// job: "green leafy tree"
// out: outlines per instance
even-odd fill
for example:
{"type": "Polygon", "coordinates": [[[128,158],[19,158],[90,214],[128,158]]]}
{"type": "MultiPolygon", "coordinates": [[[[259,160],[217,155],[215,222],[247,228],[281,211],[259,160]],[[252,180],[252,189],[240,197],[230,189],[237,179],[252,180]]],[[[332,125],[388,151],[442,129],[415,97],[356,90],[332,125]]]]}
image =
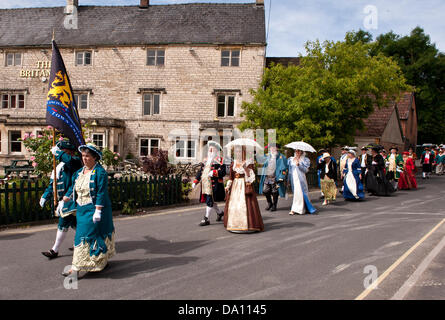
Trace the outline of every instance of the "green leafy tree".
{"type": "Polygon", "coordinates": [[[260,89],[252,90],[253,101],[242,105],[245,121],[240,125],[241,129],[253,128],[277,129],[277,141],[282,144],[297,140],[303,140],[318,148],[352,143],[358,129],[363,129],[363,119],[368,117],[374,110],[374,105],[381,107],[398,98],[401,91],[410,89],[406,83],[399,66],[391,59],[382,54],[372,57],[368,54],[372,45],[349,39],[347,34],[346,40],[341,42],[326,41],[322,44],[318,41],[306,43],[307,57],[302,58],[300,65],[285,67],[277,64],[265,70],[260,89]]]}
{"type": "Polygon", "coordinates": [[[378,36],[371,51],[374,56],[382,53],[396,61],[401,68],[408,83],[416,88],[415,96],[418,115],[418,143],[431,142],[442,143],[445,139],[445,127],[444,123],[445,115],[445,54],[439,51],[421,27],[415,27],[408,36],[401,36],[391,32],[378,36]]]}

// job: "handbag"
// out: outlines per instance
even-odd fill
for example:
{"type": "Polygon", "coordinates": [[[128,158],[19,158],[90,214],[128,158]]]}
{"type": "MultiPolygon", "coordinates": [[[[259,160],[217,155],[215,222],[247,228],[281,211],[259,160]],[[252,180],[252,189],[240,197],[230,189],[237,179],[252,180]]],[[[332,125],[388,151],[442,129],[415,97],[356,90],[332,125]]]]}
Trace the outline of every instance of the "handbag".
{"type": "Polygon", "coordinates": [[[246,183],[245,188],[245,194],[248,195],[252,195],[254,192],[253,185],[250,183],[246,183]]]}

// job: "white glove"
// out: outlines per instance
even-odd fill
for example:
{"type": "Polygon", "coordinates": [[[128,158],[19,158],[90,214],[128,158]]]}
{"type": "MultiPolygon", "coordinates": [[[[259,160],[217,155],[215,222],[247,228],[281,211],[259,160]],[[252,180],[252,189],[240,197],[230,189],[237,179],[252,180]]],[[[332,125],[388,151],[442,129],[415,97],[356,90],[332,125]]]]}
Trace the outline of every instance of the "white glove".
{"type": "Polygon", "coordinates": [[[214,176],[213,171],[210,171],[208,175],[209,177],[213,177],[214,176]]]}
{"type": "Polygon", "coordinates": [[[51,153],[54,155],[58,154],[56,153],[62,150],[58,147],[56,146],[52,148],[51,149],[51,153]]]}
{"type": "Polygon", "coordinates": [[[101,210],[96,209],[94,214],[93,217],[93,223],[95,223],[101,221],[101,210]]]}
{"type": "Polygon", "coordinates": [[[41,198],[39,203],[42,208],[43,208],[46,202],[46,199],[42,197],[41,198]]]}
{"type": "Polygon", "coordinates": [[[372,165],[377,165],[377,162],[373,161],[372,160],[372,165]]]}
{"type": "Polygon", "coordinates": [[[55,211],[56,215],[57,216],[61,216],[62,210],[64,205],[64,201],[62,200],[60,201],[59,201],[58,205],[55,211]]]}
{"type": "Polygon", "coordinates": [[[196,186],[196,183],[192,183],[192,188],[193,190],[196,186]]]}

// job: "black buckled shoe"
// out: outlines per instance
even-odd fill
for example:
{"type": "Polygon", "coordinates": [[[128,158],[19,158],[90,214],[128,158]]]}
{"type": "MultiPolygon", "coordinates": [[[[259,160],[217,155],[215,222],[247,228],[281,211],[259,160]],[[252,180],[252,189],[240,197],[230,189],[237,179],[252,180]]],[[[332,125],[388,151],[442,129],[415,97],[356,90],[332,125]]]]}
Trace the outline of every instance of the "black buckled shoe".
{"type": "Polygon", "coordinates": [[[273,205],[271,202],[268,202],[268,206],[264,209],[268,211],[272,209],[273,205]]]}
{"type": "Polygon", "coordinates": [[[51,249],[50,250],[46,252],[42,252],[43,255],[50,259],[50,260],[58,257],[58,252],[56,252],[51,249]]]}
{"type": "Polygon", "coordinates": [[[224,212],[220,212],[222,213],[217,213],[217,217],[216,221],[222,221],[222,220],[224,216],[224,212]]]}
{"type": "Polygon", "coordinates": [[[70,270],[67,272],[62,272],[62,276],[67,277],[71,276],[73,274],[78,272],[76,271],[70,270]]]}
{"type": "Polygon", "coordinates": [[[205,218],[200,222],[199,226],[205,226],[210,225],[210,222],[208,218],[207,217],[203,217],[205,218]]]}
{"type": "Polygon", "coordinates": [[[275,204],[274,203],[270,211],[273,212],[277,211],[277,205],[275,204]]]}
{"type": "Polygon", "coordinates": [[[74,251],[74,247],[70,247],[69,249],[70,251],[74,251]]]}

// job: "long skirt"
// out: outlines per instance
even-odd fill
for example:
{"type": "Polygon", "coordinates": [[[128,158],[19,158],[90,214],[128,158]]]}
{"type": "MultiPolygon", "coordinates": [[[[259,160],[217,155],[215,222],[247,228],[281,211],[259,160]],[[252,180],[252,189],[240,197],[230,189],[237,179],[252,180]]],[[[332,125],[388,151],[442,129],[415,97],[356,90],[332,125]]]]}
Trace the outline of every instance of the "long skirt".
{"type": "Polygon", "coordinates": [[[443,163],[439,163],[438,165],[437,163],[436,170],[436,174],[439,175],[443,175],[444,171],[444,165],[443,163]]]}
{"type": "Polygon", "coordinates": [[[334,180],[329,178],[326,174],[324,178],[320,180],[321,185],[321,189],[325,197],[325,200],[329,201],[336,200],[337,190],[334,180]]]}
{"type": "Polygon", "coordinates": [[[244,178],[237,178],[233,180],[230,192],[227,199],[224,212],[224,225],[228,231],[239,233],[246,233],[260,231],[264,231],[264,226],[259,207],[257,198],[255,194],[249,195],[245,195],[245,182],[244,178]]]}
{"type": "Polygon", "coordinates": [[[94,223],[92,219],[96,208],[92,203],[82,206],[78,206],[76,215],[77,219],[77,226],[75,238],[72,268],[75,271],[80,271],[97,272],[103,270],[107,264],[109,259],[115,254],[114,225],[113,226],[111,207],[104,207],[102,210],[101,221],[94,223]]]}
{"type": "Polygon", "coordinates": [[[379,171],[377,175],[374,172],[370,171],[367,175],[366,182],[368,192],[374,195],[381,196],[388,196],[395,191],[394,187],[391,184],[386,178],[382,171],[379,171]]]}
{"type": "Polygon", "coordinates": [[[343,197],[346,199],[356,200],[365,198],[363,185],[359,177],[359,175],[355,176],[352,172],[348,172],[344,180],[344,184],[345,188],[344,187],[343,197]]]}
{"type": "Polygon", "coordinates": [[[401,173],[400,178],[398,184],[398,189],[402,190],[417,189],[417,182],[414,175],[405,171],[401,173]]]}

